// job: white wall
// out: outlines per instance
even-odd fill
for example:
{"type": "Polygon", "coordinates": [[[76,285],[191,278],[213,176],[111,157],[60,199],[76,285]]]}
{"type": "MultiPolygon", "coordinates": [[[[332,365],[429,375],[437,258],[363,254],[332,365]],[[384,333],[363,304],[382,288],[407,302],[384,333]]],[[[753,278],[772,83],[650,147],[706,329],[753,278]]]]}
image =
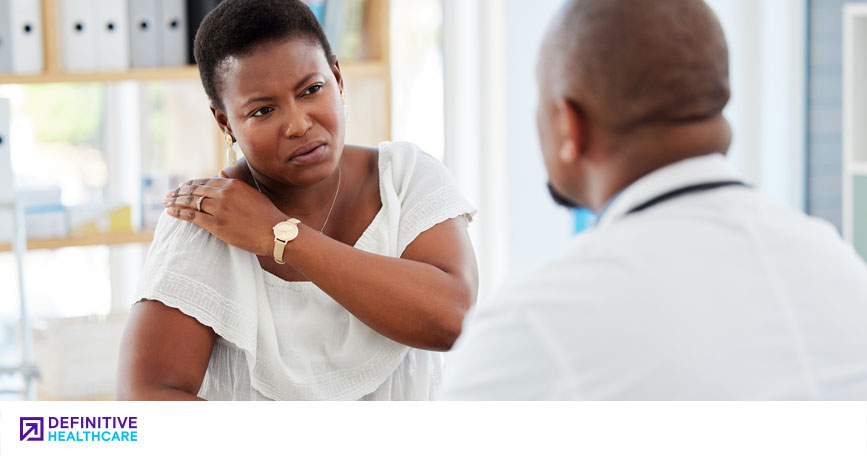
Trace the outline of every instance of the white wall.
{"type": "Polygon", "coordinates": [[[451,168],[463,191],[480,212],[470,231],[479,259],[482,299],[499,286],[508,274],[518,272],[558,252],[571,239],[573,222],[570,212],[555,205],[546,190],[547,179],[541,156],[535,122],[536,100],[535,68],[542,36],[562,0],[539,0],[532,2],[517,0],[445,0],[444,35],[446,114],[445,162],[451,168]]]}
{"type": "Polygon", "coordinates": [[[780,202],[802,211],[805,205],[805,127],[806,15],[805,0],[706,0],[719,17],[729,44],[732,99],[725,113],[732,126],[734,135],[728,158],[741,170],[751,183],[780,202]]]}
{"type": "Polygon", "coordinates": [[[538,139],[535,116],[537,102],[536,65],[544,32],[562,3],[560,0],[536,0],[532,2],[513,0],[507,2],[506,29],[507,56],[506,60],[508,115],[506,131],[508,148],[509,172],[508,179],[509,221],[510,233],[509,238],[510,270],[515,271],[544,259],[558,252],[572,238],[573,220],[570,212],[554,204],[546,187],[548,179],[543,163],[538,139]]]}

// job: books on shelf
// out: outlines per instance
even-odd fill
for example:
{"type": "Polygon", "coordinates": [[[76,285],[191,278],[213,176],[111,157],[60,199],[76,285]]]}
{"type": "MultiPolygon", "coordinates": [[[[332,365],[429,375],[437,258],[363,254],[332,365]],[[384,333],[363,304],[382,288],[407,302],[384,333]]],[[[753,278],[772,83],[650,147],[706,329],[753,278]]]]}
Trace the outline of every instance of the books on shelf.
{"type": "Polygon", "coordinates": [[[132,0],[129,4],[128,16],[130,25],[130,60],[132,68],[148,68],[160,66],[160,57],[161,49],[157,26],[158,20],[158,0],[132,0]]]}
{"type": "Polygon", "coordinates": [[[106,233],[119,233],[132,232],[133,228],[131,224],[131,205],[118,202],[97,203],[93,202],[80,205],[67,207],[70,230],[69,235],[75,237],[85,236],[106,233]]]}
{"type": "Polygon", "coordinates": [[[193,47],[195,36],[201,23],[205,16],[217,6],[221,0],[188,0],[186,13],[187,21],[186,34],[187,32],[187,64],[195,64],[195,59],[193,53],[193,47]]]}
{"type": "Polygon", "coordinates": [[[95,0],[97,57],[96,62],[96,69],[100,71],[122,71],[130,67],[129,40],[129,23],[127,19],[128,13],[127,2],[115,0],[95,0]]]}
{"type": "Polygon", "coordinates": [[[188,33],[187,13],[188,9],[186,0],[128,0],[130,28],[130,43],[131,65],[134,68],[171,67],[186,65],[187,61],[188,33]]]}
{"type": "MultiPolygon", "coordinates": [[[[51,239],[88,236],[100,234],[129,233],[133,232],[131,221],[131,205],[119,202],[94,202],[69,206],[61,203],[61,189],[56,186],[40,186],[38,187],[23,187],[15,190],[15,198],[22,209],[28,239],[51,239]]],[[[13,235],[11,223],[0,224],[0,242],[9,242],[13,235]]]]}
{"type": "Polygon", "coordinates": [[[90,72],[96,70],[97,53],[96,28],[96,16],[92,0],[60,0],[58,4],[58,15],[57,22],[61,61],[61,67],[68,72],[90,72]]]}
{"type": "MultiPolygon", "coordinates": [[[[0,0],[0,74],[41,74],[45,68],[45,46],[57,46],[60,70],[66,73],[119,72],[132,68],[176,67],[194,64],[193,48],[194,38],[202,19],[219,4],[221,0],[56,0],[56,42],[43,43],[42,0],[0,0]]],[[[322,24],[333,50],[343,62],[365,58],[364,16],[368,0],[305,0],[322,24]]]]}
{"type": "Polygon", "coordinates": [[[332,50],[341,61],[354,60],[360,60],[363,56],[363,21],[365,5],[365,0],[308,0],[304,2],[309,6],[321,23],[332,50]]]}
{"type": "Polygon", "coordinates": [[[10,16],[8,13],[10,7],[9,4],[9,0],[0,0],[0,72],[5,73],[12,73],[12,56],[11,33],[11,25],[10,16]]]}
{"type": "Polygon", "coordinates": [[[40,0],[5,0],[9,5],[8,15],[10,26],[12,62],[11,72],[18,74],[36,74],[42,72],[44,66],[43,51],[42,9],[40,0]]]}
{"type": "MultiPolygon", "coordinates": [[[[187,0],[57,0],[57,33],[60,51],[60,67],[66,72],[122,71],[131,68],[179,67],[188,64],[188,49],[191,45],[187,31],[191,26],[187,0]]],[[[196,6],[202,3],[195,0],[189,1],[196,6]]],[[[0,0],[5,1],[32,1],[28,0],[0,0]]]]}
{"type": "Polygon", "coordinates": [[[3,238],[5,233],[5,241],[12,241],[14,230],[14,208],[13,204],[14,192],[12,179],[11,158],[9,143],[10,121],[10,116],[9,101],[5,99],[0,99],[0,238],[3,238]]]}
{"type": "Polygon", "coordinates": [[[0,99],[0,205],[4,204],[8,204],[12,202],[14,195],[12,177],[10,139],[10,109],[9,100],[5,99],[0,99]]]}
{"type": "Polygon", "coordinates": [[[43,68],[41,0],[0,0],[0,73],[33,74],[41,72],[43,68]]]}
{"type": "Polygon", "coordinates": [[[173,175],[169,175],[159,172],[149,172],[142,177],[141,192],[141,229],[146,230],[154,230],[159,219],[165,209],[162,202],[165,198],[165,193],[170,190],[179,186],[182,181],[181,176],[173,175]]]}
{"type": "MultiPolygon", "coordinates": [[[[158,32],[160,38],[161,52],[159,66],[168,67],[178,67],[187,64],[187,29],[188,25],[186,0],[160,0],[158,32]]],[[[131,0],[137,2],[141,0],[131,0]]]]}

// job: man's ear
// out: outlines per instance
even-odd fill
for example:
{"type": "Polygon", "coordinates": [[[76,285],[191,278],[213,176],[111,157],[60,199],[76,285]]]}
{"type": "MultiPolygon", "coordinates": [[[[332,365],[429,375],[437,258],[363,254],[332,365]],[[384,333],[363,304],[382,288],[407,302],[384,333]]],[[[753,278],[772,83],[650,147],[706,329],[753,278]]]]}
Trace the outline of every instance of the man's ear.
{"type": "Polygon", "coordinates": [[[562,140],[560,149],[558,152],[558,158],[565,163],[573,163],[584,154],[585,146],[587,141],[586,134],[586,130],[580,107],[572,101],[567,99],[562,99],[556,103],[556,125],[558,134],[562,140]]]}
{"type": "Polygon", "coordinates": [[[227,115],[223,111],[216,107],[212,105],[210,109],[219,127],[223,134],[227,134],[232,135],[231,128],[228,123],[228,119],[227,115]]]}

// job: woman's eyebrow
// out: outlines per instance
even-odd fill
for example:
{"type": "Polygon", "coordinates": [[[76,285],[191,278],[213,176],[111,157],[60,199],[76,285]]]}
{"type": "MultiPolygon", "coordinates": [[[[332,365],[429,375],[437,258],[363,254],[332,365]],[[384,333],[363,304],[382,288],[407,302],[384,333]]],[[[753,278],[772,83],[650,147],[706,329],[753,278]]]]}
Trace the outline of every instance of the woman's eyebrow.
{"type": "Polygon", "coordinates": [[[318,72],[314,72],[307,75],[299,81],[299,82],[294,88],[294,90],[298,90],[310,79],[316,76],[320,76],[322,75],[318,72]]]}
{"type": "MultiPolygon", "coordinates": [[[[273,100],[275,97],[263,96],[255,97],[246,100],[245,103],[241,107],[243,108],[253,103],[273,100]]],[[[314,72],[307,75],[303,78],[296,85],[292,90],[298,90],[309,80],[317,76],[321,76],[321,73],[317,72],[314,72]]]]}
{"type": "Polygon", "coordinates": [[[269,101],[273,99],[275,97],[261,96],[259,97],[254,97],[249,99],[241,106],[242,108],[246,107],[251,104],[258,102],[269,101]]]}

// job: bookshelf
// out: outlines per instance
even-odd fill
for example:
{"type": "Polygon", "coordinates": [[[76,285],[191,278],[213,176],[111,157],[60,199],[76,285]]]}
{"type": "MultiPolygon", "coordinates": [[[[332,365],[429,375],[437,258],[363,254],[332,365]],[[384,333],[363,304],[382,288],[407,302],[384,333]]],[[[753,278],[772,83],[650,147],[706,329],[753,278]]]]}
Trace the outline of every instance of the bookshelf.
{"type": "Polygon", "coordinates": [[[0,75],[0,84],[32,84],[55,83],[80,83],[125,81],[129,80],[140,81],[169,80],[190,80],[199,78],[197,67],[193,65],[184,67],[174,68],[132,69],[122,72],[96,73],[76,73],[48,72],[32,75],[22,75],[6,74],[0,75]]]}
{"type": "Polygon", "coordinates": [[[867,131],[864,127],[867,123],[867,62],[864,58],[867,53],[867,4],[846,4],[843,11],[844,35],[843,54],[843,233],[845,238],[852,243],[858,253],[867,261],[867,131]]]}
{"type": "MultiPolygon", "coordinates": [[[[67,247],[77,247],[101,245],[107,246],[140,243],[149,244],[153,239],[153,231],[139,231],[141,232],[115,233],[105,233],[86,236],[75,236],[60,238],[36,239],[29,239],[27,242],[27,250],[57,249],[67,247]]],[[[8,243],[0,243],[0,253],[12,251],[12,245],[8,243]]]]}

